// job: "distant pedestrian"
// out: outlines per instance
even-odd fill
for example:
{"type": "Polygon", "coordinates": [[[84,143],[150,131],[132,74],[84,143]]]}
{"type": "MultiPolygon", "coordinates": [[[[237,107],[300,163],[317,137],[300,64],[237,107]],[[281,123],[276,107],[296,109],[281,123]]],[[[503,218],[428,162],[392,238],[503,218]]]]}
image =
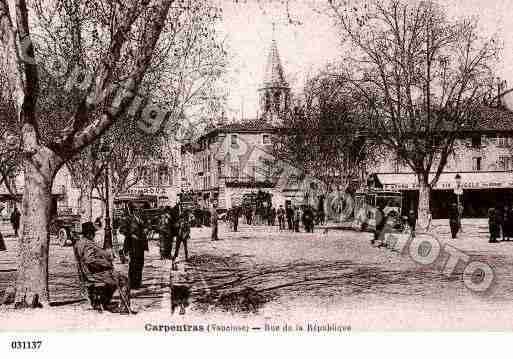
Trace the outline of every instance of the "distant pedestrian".
{"type": "Polygon", "coordinates": [[[277,213],[276,208],[273,206],[272,205],[270,212],[271,225],[274,226],[275,226],[275,224],[277,213]]]}
{"type": "Polygon", "coordinates": [[[246,223],[249,225],[252,225],[252,209],[249,207],[248,206],[245,210],[246,223]]]}
{"type": "Polygon", "coordinates": [[[307,206],[304,211],[303,214],[302,219],[305,229],[307,233],[313,233],[314,225],[314,214],[312,208],[309,206],[307,206]]]}
{"type": "Polygon", "coordinates": [[[455,239],[457,235],[459,228],[459,211],[458,207],[456,203],[452,203],[449,209],[448,216],[451,233],[452,238],[455,239]]]}
{"type": "Polygon", "coordinates": [[[497,227],[497,238],[498,238],[504,237],[504,213],[501,207],[497,207],[495,210],[496,223],[497,227]]]}
{"type": "Polygon", "coordinates": [[[412,209],[410,209],[407,219],[407,222],[410,229],[411,235],[413,237],[415,237],[416,225],[417,218],[414,210],[412,209]]]}
{"type": "Polygon", "coordinates": [[[375,227],[373,239],[371,241],[371,245],[375,245],[379,240],[382,240],[381,235],[386,223],[386,218],[385,214],[383,210],[384,206],[379,206],[376,208],[375,217],[375,227]]]}
{"type": "Polygon", "coordinates": [[[294,231],[296,232],[300,232],[300,221],[301,221],[303,216],[303,212],[300,206],[297,206],[294,212],[294,231]]]}
{"type": "Polygon", "coordinates": [[[279,224],[279,228],[280,230],[284,230],[285,228],[285,210],[282,205],[280,205],[277,211],[277,215],[279,224]]]}
{"type": "Polygon", "coordinates": [[[231,210],[231,214],[232,226],[234,232],[237,232],[238,230],[238,224],[240,213],[239,207],[238,206],[234,206],[231,210]]]}
{"type": "Polygon", "coordinates": [[[16,236],[18,236],[18,230],[19,232],[21,214],[17,207],[15,206],[10,218],[10,221],[16,236]]]}
{"type": "Polygon", "coordinates": [[[291,205],[288,205],[286,209],[286,216],[288,227],[289,230],[292,231],[294,230],[293,226],[294,218],[294,210],[291,205]]]}
{"type": "Polygon", "coordinates": [[[489,208],[488,213],[489,233],[490,234],[489,243],[497,243],[497,234],[498,228],[497,224],[496,211],[494,208],[489,208]]]}
{"type": "Polygon", "coordinates": [[[510,241],[513,236],[513,209],[507,205],[504,206],[503,221],[503,241],[510,241]]]}
{"type": "Polygon", "coordinates": [[[172,258],[173,263],[172,268],[173,270],[177,270],[177,267],[175,263],[179,253],[181,245],[183,244],[185,259],[186,263],[189,259],[188,252],[188,241],[190,238],[191,224],[192,214],[187,210],[180,210],[178,222],[179,222],[174,254],[172,258]]]}
{"type": "Polygon", "coordinates": [[[0,231],[0,251],[5,251],[7,250],[6,247],[4,239],[2,234],[0,231]]]}
{"type": "Polygon", "coordinates": [[[212,228],[212,233],[211,237],[212,241],[216,241],[219,240],[218,235],[218,221],[217,204],[213,203],[210,213],[211,224],[212,228]]]}

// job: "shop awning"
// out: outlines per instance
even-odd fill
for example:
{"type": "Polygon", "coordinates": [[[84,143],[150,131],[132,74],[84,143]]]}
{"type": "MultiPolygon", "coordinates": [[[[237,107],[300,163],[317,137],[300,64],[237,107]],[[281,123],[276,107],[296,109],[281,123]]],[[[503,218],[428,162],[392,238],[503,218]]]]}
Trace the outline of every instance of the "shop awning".
{"type": "MultiPolygon", "coordinates": [[[[461,186],[465,189],[502,189],[513,188],[513,172],[486,172],[459,172],[461,179],[461,186]]],[[[388,173],[386,174],[377,174],[385,189],[390,190],[417,190],[419,186],[416,174],[408,174],[404,173],[396,174],[388,173]]],[[[440,177],[434,189],[439,190],[453,190],[456,186],[456,179],[455,181],[456,171],[449,173],[443,173],[440,177]]],[[[430,174],[430,182],[434,175],[430,174]]]]}

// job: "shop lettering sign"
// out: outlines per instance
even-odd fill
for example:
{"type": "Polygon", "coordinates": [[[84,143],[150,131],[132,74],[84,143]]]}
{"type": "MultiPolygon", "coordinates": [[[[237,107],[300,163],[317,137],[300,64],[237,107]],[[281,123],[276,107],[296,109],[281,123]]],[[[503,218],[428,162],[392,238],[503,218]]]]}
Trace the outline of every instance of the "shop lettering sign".
{"type": "MultiPolygon", "coordinates": [[[[513,188],[513,181],[509,182],[489,181],[482,182],[462,182],[460,186],[464,189],[476,189],[499,188],[513,188]]],[[[388,190],[417,190],[420,186],[416,183],[392,183],[390,184],[384,184],[384,188],[388,190]]],[[[446,190],[451,190],[455,188],[455,184],[448,182],[439,182],[433,189],[446,190]]]]}
{"type": "Polygon", "coordinates": [[[164,188],[154,187],[142,187],[138,188],[134,188],[128,189],[126,193],[132,195],[165,195],[166,193],[165,189],[164,188]]]}

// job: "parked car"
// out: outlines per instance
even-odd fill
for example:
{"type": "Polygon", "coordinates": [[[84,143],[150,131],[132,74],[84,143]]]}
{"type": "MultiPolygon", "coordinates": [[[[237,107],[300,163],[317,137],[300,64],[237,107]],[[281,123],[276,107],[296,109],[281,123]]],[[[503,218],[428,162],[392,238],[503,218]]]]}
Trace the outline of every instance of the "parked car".
{"type": "Polygon", "coordinates": [[[73,214],[71,208],[59,208],[56,213],[52,218],[50,222],[49,230],[51,235],[57,236],[57,241],[60,246],[65,246],[72,243],[72,239],[79,236],[81,229],[80,225],[81,223],[81,217],[77,214],[73,214]]]}

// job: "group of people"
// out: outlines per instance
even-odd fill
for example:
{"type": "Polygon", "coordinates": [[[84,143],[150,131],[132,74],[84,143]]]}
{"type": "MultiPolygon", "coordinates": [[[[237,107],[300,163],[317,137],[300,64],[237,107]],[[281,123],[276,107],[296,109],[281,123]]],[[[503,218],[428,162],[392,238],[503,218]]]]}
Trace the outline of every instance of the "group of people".
{"type": "Polygon", "coordinates": [[[255,225],[262,224],[270,226],[275,226],[277,221],[280,230],[288,230],[298,232],[300,232],[301,222],[306,232],[313,233],[315,222],[316,224],[316,216],[312,207],[310,206],[292,206],[288,205],[286,209],[281,204],[277,209],[273,206],[269,207],[263,212],[265,214],[259,217],[256,213],[255,209],[250,206],[234,206],[227,212],[227,220],[232,231],[238,231],[239,217],[245,216],[246,224],[251,225],[255,225]],[[258,220],[254,220],[255,216],[258,220]]]}
{"type": "MultiPolygon", "coordinates": [[[[140,212],[135,210],[133,204],[129,203],[127,207],[127,214],[120,226],[119,231],[124,237],[123,248],[119,253],[122,263],[126,262],[126,256],[129,256],[128,277],[113,268],[113,250],[106,250],[98,246],[95,241],[96,226],[91,222],[87,222],[82,225],[82,232],[79,238],[73,242],[74,250],[80,269],[85,281],[90,284],[100,283],[106,287],[101,305],[113,311],[132,312],[130,305],[130,291],[141,288],[145,254],[149,249],[148,243],[149,221],[141,216],[140,212]],[[117,308],[108,308],[113,294],[117,289],[120,294],[120,302],[117,308]]],[[[187,242],[190,237],[191,212],[182,209],[178,206],[173,207],[166,207],[162,214],[159,222],[160,254],[162,259],[172,259],[172,270],[176,269],[175,262],[179,254],[180,248],[183,244],[185,255],[185,260],[188,261],[188,253],[187,242]],[[174,241],[175,247],[174,255],[171,255],[174,241]]]]}
{"type": "Polygon", "coordinates": [[[489,208],[488,212],[489,234],[490,234],[489,243],[498,243],[497,239],[501,237],[501,240],[505,242],[509,241],[513,239],[513,208],[506,205],[503,207],[493,208],[489,208]]]}

